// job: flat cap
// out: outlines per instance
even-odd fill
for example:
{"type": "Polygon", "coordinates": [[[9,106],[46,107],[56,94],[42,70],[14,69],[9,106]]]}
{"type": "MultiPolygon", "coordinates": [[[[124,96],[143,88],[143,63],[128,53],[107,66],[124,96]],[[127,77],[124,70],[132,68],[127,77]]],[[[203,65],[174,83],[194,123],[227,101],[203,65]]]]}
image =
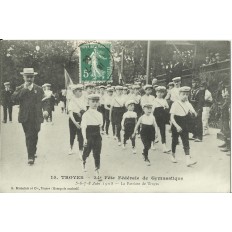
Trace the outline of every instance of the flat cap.
{"type": "Polygon", "coordinates": [[[92,94],[88,95],[88,100],[100,100],[100,95],[96,94],[92,94]]]}
{"type": "Polygon", "coordinates": [[[92,83],[85,83],[85,87],[93,87],[96,86],[92,83]]]}
{"type": "Polygon", "coordinates": [[[172,81],[177,82],[177,81],[181,81],[181,77],[176,77],[172,79],[172,81]]]}
{"type": "Polygon", "coordinates": [[[98,87],[100,88],[107,89],[105,88],[107,87],[102,85],[100,86],[98,87]]]}
{"type": "Polygon", "coordinates": [[[156,89],[156,91],[166,91],[166,87],[164,86],[158,86],[156,89]]]}
{"type": "Polygon", "coordinates": [[[123,90],[123,87],[118,85],[118,86],[115,87],[116,90],[123,90]]]}
{"type": "Polygon", "coordinates": [[[147,88],[151,88],[152,90],[153,86],[148,84],[144,86],[144,90],[149,89],[147,88]]]}
{"type": "Polygon", "coordinates": [[[152,108],[154,106],[150,103],[144,103],[143,105],[143,109],[145,107],[151,108],[150,107],[152,108]]]}
{"type": "Polygon", "coordinates": [[[184,87],[180,87],[179,92],[188,92],[192,89],[191,88],[187,86],[182,86],[184,87]]]}
{"type": "Polygon", "coordinates": [[[172,86],[170,85],[174,86],[174,82],[170,82],[169,81],[168,86],[172,86]]]}
{"type": "Polygon", "coordinates": [[[83,85],[81,84],[75,84],[71,86],[71,90],[73,91],[77,89],[82,90],[83,90],[83,85]]]}
{"type": "Polygon", "coordinates": [[[107,88],[107,92],[113,92],[114,90],[114,88],[110,87],[111,88],[107,88]]]}
{"type": "Polygon", "coordinates": [[[132,89],[140,89],[140,86],[138,85],[134,85],[133,84],[132,89]]]}

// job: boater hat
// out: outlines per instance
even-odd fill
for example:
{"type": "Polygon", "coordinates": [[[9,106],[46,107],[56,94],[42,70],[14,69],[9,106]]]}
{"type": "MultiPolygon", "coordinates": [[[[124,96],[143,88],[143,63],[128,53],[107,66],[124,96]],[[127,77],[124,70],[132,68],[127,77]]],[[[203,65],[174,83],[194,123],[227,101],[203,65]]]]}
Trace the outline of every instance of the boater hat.
{"type": "Polygon", "coordinates": [[[135,104],[135,101],[133,100],[129,100],[125,103],[126,109],[129,105],[134,104],[135,104]]]}
{"type": "Polygon", "coordinates": [[[147,85],[144,86],[144,90],[148,89],[149,88],[153,89],[151,88],[153,88],[152,85],[147,84],[147,85]]]}
{"type": "Polygon", "coordinates": [[[24,71],[19,73],[22,75],[36,75],[39,73],[35,72],[34,73],[34,68],[25,68],[22,70],[24,71]]]}
{"type": "Polygon", "coordinates": [[[96,94],[92,94],[88,95],[88,100],[100,100],[100,95],[96,94]]]}
{"type": "Polygon", "coordinates": [[[83,85],[81,84],[74,84],[76,85],[72,85],[71,88],[72,91],[77,90],[75,89],[83,90],[83,85]]]}
{"type": "Polygon", "coordinates": [[[181,81],[181,77],[176,77],[172,79],[173,82],[177,82],[181,81]]]}
{"type": "Polygon", "coordinates": [[[192,89],[191,88],[187,86],[184,86],[180,88],[179,91],[180,92],[188,92],[192,89]]]}
{"type": "Polygon", "coordinates": [[[10,82],[6,82],[5,81],[4,86],[9,85],[10,85],[10,82]]]}

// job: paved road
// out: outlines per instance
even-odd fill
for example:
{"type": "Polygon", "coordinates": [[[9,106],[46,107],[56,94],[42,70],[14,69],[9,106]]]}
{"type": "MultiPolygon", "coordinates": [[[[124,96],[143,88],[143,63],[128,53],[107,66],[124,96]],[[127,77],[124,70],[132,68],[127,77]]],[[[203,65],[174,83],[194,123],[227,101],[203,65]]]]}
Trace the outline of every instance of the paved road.
{"type": "MultiPolygon", "coordinates": [[[[15,187],[29,187],[38,188],[42,191],[61,191],[52,187],[59,188],[70,187],[69,192],[79,191],[84,192],[93,191],[97,192],[106,191],[159,192],[226,192],[230,191],[230,157],[219,150],[218,146],[221,142],[216,139],[216,134],[219,130],[211,129],[211,134],[205,137],[203,143],[195,143],[190,140],[191,154],[198,162],[193,168],[186,167],[183,149],[181,145],[177,147],[177,155],[178,163],[175,164],[170,161],[170,155],[162,153],[162,147],[160,143],[156,144],[156,150],[150,150],[149,155],[152,166],[146,166],[142,158],[142,144],[139,138],[136,138],[137,154],[132,154],[131,146],[129,140],[125,151],[118,145],[116,141],[103,135],[103,142],[101,158],[101,173],[103,180],[100,184],[96,181],[97,186],[92,186],[95,184],[94,175],[94,162],[91,155],[87,161],[87,173],[83,173],[78,155],[76,141],[74,149],[76,153],[68,156],[69,144],[68,115],[62,113],[57,106],[54,115],[54,125],[47,125],[43,124],[39,135],[38,150],[36,162],[34,166],[27,166],[27,157],[24,134],[21,125],[17,121],[18,106],[14,106],[13,115],[13,123],[1,124],[1,162],[0,171],[2,182],[0,185],[0,191],[18,191],[15,187]],[[151,177],[179,177],[184,180],[152,180],[151,177]],[[139,177],[141,181],[134,180],[128,181],[125,179],[120,181],[118,176],[122,176],[139,177]],[[80,176],[83,180],[62,179],[62,176],[80,176]],[[148,177],[145,185],[142,186],[142,177],[148,177]],[[113,185],[111,179],[104,180],[105,175],[115,179],[113,185]],[[59,179],[51,179],[51,176],[55,176],[59,179]]],[[[168,147],[171,147],[171,134],[167,132],[168,147]]],[[[34,190],[28,190],[21,190],[29,192],[34,190]]]]}

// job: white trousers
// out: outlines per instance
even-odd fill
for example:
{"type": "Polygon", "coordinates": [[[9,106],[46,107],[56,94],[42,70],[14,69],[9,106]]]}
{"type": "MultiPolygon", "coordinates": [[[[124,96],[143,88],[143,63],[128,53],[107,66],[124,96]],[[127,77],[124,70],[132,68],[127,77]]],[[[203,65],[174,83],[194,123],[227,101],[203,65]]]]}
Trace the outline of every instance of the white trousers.
{"type": "Polygon", "coordinates": [[[208,122],[210,114],[210,107],[203,107],[202,117],[203,129],[203,135],[208,134],[209,132],[209,127],[208,122]]]}

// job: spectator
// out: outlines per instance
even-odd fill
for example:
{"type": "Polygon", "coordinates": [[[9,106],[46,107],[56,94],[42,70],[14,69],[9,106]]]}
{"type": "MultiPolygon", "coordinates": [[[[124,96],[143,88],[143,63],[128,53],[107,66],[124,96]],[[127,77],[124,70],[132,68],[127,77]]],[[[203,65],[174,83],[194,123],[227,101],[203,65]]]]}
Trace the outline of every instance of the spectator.
{"type": "Polygon", "coordinates": [[[210,114],[210,111],[213,99],[212,96],[211,92],[207,89],[207,84],[206,82],[202,82],[200,86],[200,88],[204,91],[205,91],[204,100],[205,100],[204,102],[202,115],[203,131],[203,136],[207,135],[208,133],[209,135],[209,127],[208,122],[210,114]]]}

